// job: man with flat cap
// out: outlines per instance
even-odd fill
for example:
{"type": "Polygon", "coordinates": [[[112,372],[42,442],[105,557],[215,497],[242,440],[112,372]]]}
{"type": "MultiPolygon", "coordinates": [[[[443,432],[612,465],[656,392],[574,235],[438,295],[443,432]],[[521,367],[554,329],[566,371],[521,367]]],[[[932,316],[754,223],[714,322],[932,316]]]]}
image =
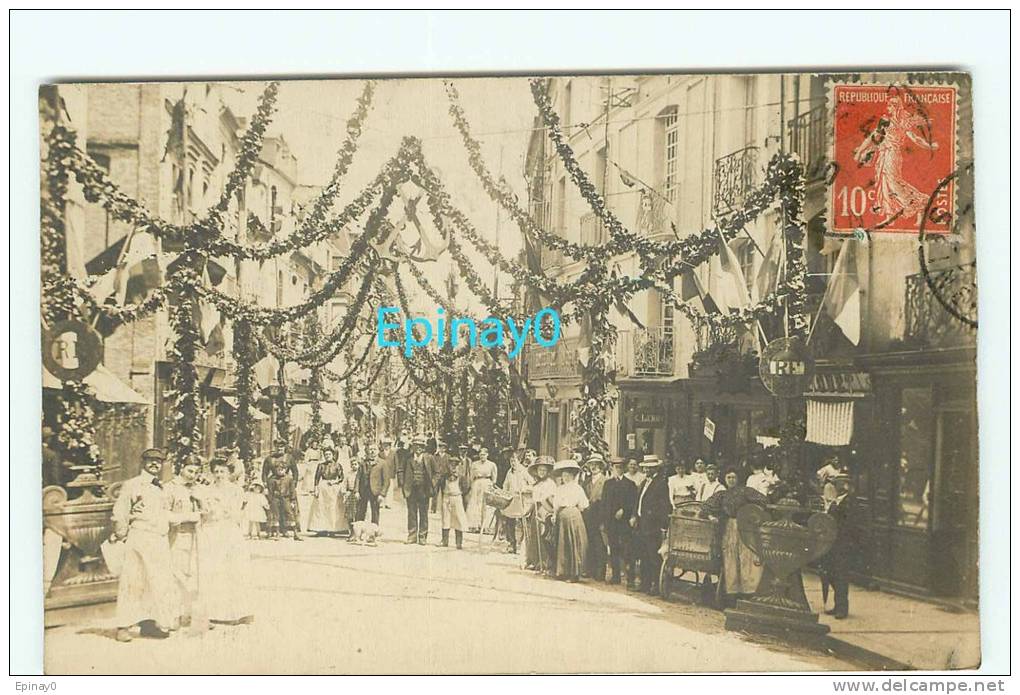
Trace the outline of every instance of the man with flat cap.
{"type": "Polygon", "coordinates": [[[141,473],[123,483],[113,509],[114,539],[124,541],[123,562],[118,586],[117,609],[117,640],[125,642],[132,639],[130,628],[139,625],[142,636],[166,638],[172,626],[177,602],[168,536],[170,527],[171,511],[160,478],[165,456],[160,449],[148,449],[142,453],[141,473]]]}
{"type": "Polygon", "coordinates": [[[405,458],[397,472],[398,481],[407,505],[407,516],[408,534],[406,543],[425,545],[427,540],[429,504],[432,496],[432,483],[434,475],[431,466],[431,457],[427,458],[425,453],[426,439],[422,434],[413,439],[411,457],[405,458]]]}

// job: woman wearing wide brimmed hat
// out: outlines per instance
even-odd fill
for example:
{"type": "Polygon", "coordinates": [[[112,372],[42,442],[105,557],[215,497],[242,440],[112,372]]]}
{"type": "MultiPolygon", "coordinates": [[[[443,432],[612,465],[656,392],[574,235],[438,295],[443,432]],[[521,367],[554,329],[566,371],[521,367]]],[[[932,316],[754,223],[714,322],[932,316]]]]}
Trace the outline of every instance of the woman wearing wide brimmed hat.
{"type": "Polygon", "coordinates": [[[573,582],[579,581],[584,571],[588,549],[587,531],[582,513],[589,505],[589,501],[577,480],[581,468],[574,459],[558,461],[553,468],[554,475],[560,478],[561,484],[557,487],[552,500],[556,521],[556,549],[555,576],[573,582]]]}
{"type": "Polygon", "coordinates": [[[532,510],[526,518],[525,529],[525,568],[540,571],[550,566],[550,557],[547,549],[543,547],[543,526],[551,516],[551,498],[556,490],[556,483],[550,476],[554,463],[551,457],[542,455],[530,462],[527,469],[534,481],[531,486],[532,510]]]}

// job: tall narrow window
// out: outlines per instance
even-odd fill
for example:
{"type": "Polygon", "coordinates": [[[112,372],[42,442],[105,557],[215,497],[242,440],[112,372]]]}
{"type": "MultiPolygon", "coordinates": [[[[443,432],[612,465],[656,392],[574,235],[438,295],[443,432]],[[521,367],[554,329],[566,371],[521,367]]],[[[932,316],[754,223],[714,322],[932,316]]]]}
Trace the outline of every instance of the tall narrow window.
{"type": "Polygon", "coordinates": [[[569,136],[570,130],[572,107],[572,83],[566,79],[563,93],[562,122],[564,132],[569,136]]]}
{"type": "Polygon", "coordinates": [[[673,107],[661,116],[663,125],[664,143],[664,194],[668,200],[674,201],[679,187],[679,134],[677,109],[673,107]]]}

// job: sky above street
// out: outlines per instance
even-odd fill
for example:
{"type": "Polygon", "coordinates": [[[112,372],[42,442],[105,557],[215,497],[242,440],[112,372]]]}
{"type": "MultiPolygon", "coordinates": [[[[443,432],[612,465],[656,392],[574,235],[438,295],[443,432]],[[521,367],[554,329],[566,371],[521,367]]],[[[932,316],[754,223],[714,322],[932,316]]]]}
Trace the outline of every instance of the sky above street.
{"type": "MultiPolygon", "coordinates": [[[[449,103],[442,79],[380,79],[353,164],[347,175],[337,209],[353,197],[396,152],[403,137],[410,135],[420,138],[426,159],[442,179],[456,206],[462,209],[485,239],[498,244],[503,255],[514,258],[521,247],[520,231],[487,195],[469,165],[465,148],[448,112],[449,103]]],[[[345,126],[365,85],[362,79],[328,79],[282,81],[270,135],[282,135],[298,159],[298,180],[304,184],[321,185],[327,182],[335,166],[336,152],[345,137],[345,126]]],[[[495,177],[504,176],[524,206],[527,202],[524,166],[527,145],[537,111],[526,78],[467,78],[454,80],[474,136],[481,142],[483,159],[495,177]]],[[[236,103],[231,105],[242,115],[253,113],[257,98],[264,88],[263,83],[244,83],[241,90],[230,90],[236,103]]],[[[445,253],[438,262],[421,265],[435,285],[440,288],[453,260],[445,253]]],[[[476,268],[484,278],[494,278],[492,268],[466,245],[468,253],[478,261],[476,268]]],[[[480,310],[480,306],[461,283],[458,301],[480,310]]],[[[510,289],[507,276],[500,278],[501,296],[510,289]]]]}

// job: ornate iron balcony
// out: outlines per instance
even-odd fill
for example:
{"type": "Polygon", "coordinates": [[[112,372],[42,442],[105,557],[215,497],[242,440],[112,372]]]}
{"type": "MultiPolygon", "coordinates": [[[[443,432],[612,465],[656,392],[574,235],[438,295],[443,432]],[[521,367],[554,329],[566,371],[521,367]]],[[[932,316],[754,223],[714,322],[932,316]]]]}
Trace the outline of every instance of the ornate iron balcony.
{"type": "Polygon", "coordinates": [[[631,352],[632,361],[630,373],[635,376],[672,376],[675,372],[674,358],[675,352],[675,335],[673,327],[655,327],[630,331],[631,352]]]}
{"type": "Polygon", "coordinates": [[[977,301],[975,264],[968,264],[929,272],[936,292],[932,291],[921,272],[907,277],[905,296],[905,341],[932,347],[939,347],[974,344],[976,330],[953,315],[944,303],[957,313],[969,318],[977,318],[977,301]]]}
{"type": "Polygon", "coordinates": [[[826,109],[824,103],[808,111],[789,121],[789,136],[790,150],[798,155],[804,167],[806,181],[816,181],[824,176],[826,156],[826,109]]]}
{"type": "Polygon", "coordinates": [[[723,217],[742,208],[757,179],[756,170],[758,147],[750,146],[737,151],[716,160],[714,170],[713,214],[717,217],[723,217]]]}

